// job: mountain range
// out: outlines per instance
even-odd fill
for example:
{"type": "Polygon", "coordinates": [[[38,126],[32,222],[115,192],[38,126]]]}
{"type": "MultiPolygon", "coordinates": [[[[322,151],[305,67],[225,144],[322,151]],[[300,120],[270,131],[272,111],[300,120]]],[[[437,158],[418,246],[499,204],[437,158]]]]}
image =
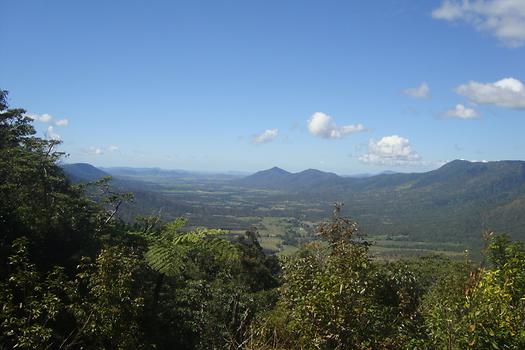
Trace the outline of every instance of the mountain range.
{"type": "Polygon", "coordinates": [[[523,185],[525,181],[525,161],[472,162],[461,160],[455,160],[444,165],[438,169],[422,173],[399,173],[389,172],[371,176],[343,177],[333,173],[310,169],[296,173],[292,173],[277,167],[262,171],[232,182],[240,186],[264,189],[285,189],[292,191],[323,192],[344,189],[344,190],[359,191],[373,190],[389,188],[393,189],[397,186],[403,185],[404,189],[417,188],[440,184],[450,187],[457,187],[461,190],[465,190],[464,186],[470,187],[467,189],[478,191],[486,186],[503,186],[503,188],[523,185]],[[482,187],[476,189],[471,187],[478,187],[482,187]]]}
{"type": "MultiPolygon", "coordinates": [[[[263,191],[280,196],[282,203],[320,203],[343,202],[347,213],[358,220],[367,232],[410,237],[414,239],[445,241],[478,241],[483,231],[492,230],[511,234],[515,238],[525,239],[525,161],[474,162],[455,160],[435,170],[422,173],[389,173],[366,177],[344,177],[333,173],[310,169],[295,174],[276,167],[243,177],[224,178],[212,186],[225,186],[229,188],[252,189],[263,191]]],[[[130,187],[144,196],[153,204],[165,203],[161,193],[153,194],[155,184],[151,183],[146,186],[140,181],[125,181],[116,174],[116,179],[120,187],[130,187]]],[[[95,177],[111,174],[111,169],[102,170],[83,164],[74,164],[63,167],[72,178],[91,180],[95,177]]],[[[191,206],[186,206],[184,210],[191,212],[191,206]]],[[[207,203],[197,203],[202,207],[207,203]]]]}
{"type": "Polygon", "coordinates": [[[255,174],[233,181],[232,184],[247,187],[265,189],[283,189],[297,191],[308,190],[315,186],[329,186],[338,185],[343,183],[348,179],[339,176],[334,173],[325,172],[314,169],[309,169],[296,173],[292,173],[277,167],[273,167],[273,168],[255,173],[255,174]]]}
{"type": "Polygon", "coordinates": [[[290,173],[278,168],[268,169],[236,181],[236,185],[269,190],[286,190],[291,198],[298,197],[307,197],[344,202],[346,209],[370,231],[424,238],[433,237],[440,240],[478,240],[484,230],[492,230],[508,233],[518,238],[525,239],[525,161],[470,162],[461,160],[455,160],[444,165],[438,169],[422,173],[406,173],[385,174],[363,178],[348,178],[318,171],[306,171],[298,173],[290,173]]]}
{"type": "Polygon", "coordinates": [[[76,163],[72,164],[62,164],[61,166],[64,171],[73,182],[92,182],[100,179],[104,177],[111,176],[110,174],[90,164],[86,163],[76,163]]]}

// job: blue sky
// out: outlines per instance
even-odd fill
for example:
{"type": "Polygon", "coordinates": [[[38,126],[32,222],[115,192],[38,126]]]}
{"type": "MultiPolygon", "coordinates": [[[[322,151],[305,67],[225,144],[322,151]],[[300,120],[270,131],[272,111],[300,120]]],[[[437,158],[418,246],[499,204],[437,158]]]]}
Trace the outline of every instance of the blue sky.
{"type": "Polygon", "coordinates": [[[313,168],[345,174],[382,171],[388,169],[403,171],[426,171],[452,159],[483,160],[524,159],[525,142],[525,2],[521,0],[432,1],[402,0],[340,1],[46,1],[0,1],[2,52],[0,56],[0,87],[10,91],[10,106],[25,108],[33,117],[40,136],[61,138],[63,150],[70,154],[66,162],[87,162],[100,166],[138,166],[217,171],[233,170],[252,171],[277,166],[293,171],[313,168]]]}

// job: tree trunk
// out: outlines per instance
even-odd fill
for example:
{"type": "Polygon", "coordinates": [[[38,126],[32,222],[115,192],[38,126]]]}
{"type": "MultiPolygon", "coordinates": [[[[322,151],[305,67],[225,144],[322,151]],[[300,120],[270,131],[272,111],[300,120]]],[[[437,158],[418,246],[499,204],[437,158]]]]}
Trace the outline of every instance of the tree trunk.
{"type": "Polygon", "coordinates": [[[165,275],[163,273],[159,273],[158,277],[157,278],[154,290],[153,303],[153,305],[152,309],[155,314],[157,307],[159,301],[159,297],[162,286],[164,279],[165,275]]]}

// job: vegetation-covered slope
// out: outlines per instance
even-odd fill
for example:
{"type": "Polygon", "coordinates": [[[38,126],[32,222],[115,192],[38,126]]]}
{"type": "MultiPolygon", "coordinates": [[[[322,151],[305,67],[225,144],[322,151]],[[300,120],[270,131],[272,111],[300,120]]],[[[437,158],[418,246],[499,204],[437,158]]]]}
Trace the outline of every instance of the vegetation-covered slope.
{"type": "Polygon", "coordinates": [[[74,182],[93,182],[99,180],[104,177],[111,176],[102,170],[91,165],[86,163],[76,163],[74,164],[65,164],[61,165],[61,167],[70,179],[74,182]]]}
{"type": "MultiPolygon", "coordinates": [[[[112,183],[122,190],[133,192],[138,200],[121,213],[129,220],[136,214],[156,214],[161,208],[164,217],[168,219],[183,215],[189,216],[191,225],[211,225],[234,230],[243,230],[258,222],[254,219],[236,220],[236,216],[249,218],[273,216],[301,218],[308,221],[316,221],[328,214],[326,210],[334,201],[344,202],[347,213],[361,222],[364,231],[374,236],[394,237],[398,240],[457,243],[467,247],[479,247],[482,232],[486,230],[505,232],[518,239],[525,239],[525,166],[525,161],[504,161],[483,163],[456,160],[430,172],[407,174],[400,173],[379,175],[362,178],[347,178],[311,169],[297,173],[290,173],[277,167],[242,178],[225,175],[196,174],[180,171],[165,171],[157,169],[107,169],[116,175],[112,183]]],[[[84,179],[92,176],[91,171],[84,175],[84,179]]]]}
{"type": "Polygon", "coordinates": [[[272,171],[259,172],[234,183],[241,186],[285,191],[291,199],[323,199],[327,201],[340,201],[345,203],[347,211],[362,223],[366,231],[376,234],[406,235],[414,239],[435,240],[472,241],[479,240],[482,230],[494,230],[506,232],[517,238],[525,239],[525,207],[519,205],[525,198],[525,161],[503,161],[482,163],[456,160],[444,165],[438,169],[424,173],[402,174],[385,174],[362,178],[343,178],[334,174],[317,171],[308,171],[296,174],[280,172],[280,176],[276,179],[272,171]]]}

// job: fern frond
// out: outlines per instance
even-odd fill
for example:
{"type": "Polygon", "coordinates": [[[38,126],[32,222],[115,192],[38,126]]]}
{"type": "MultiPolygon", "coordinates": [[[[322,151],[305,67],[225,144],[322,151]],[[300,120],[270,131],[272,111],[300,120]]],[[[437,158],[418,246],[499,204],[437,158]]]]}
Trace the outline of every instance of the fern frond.
{"type": "Polygon", "coordinates": [[[183,267],[190,255],[190,251],[199,250],[207,251],[215,259],[231,261],[238,260],[240,256],[240,252],[239,248],[227,240],[221,237],[229,232],[218,229],[214,229],[198,228],[189,232],[180,232],[181,227],[187,223],[186,219],[180,218],[167,224],[159,235],[147,235],[146,238],[149,244],[149,248],[145,255],[146,260],[150,267],[161,273],[171,276],[181,273],[183,267]]]}
{"type": "Polygon", "coordinates": [[[178,275],[181,271],[184,264],[185,249],[183,247],[173,246],[162,244],[153,244],[145,254],[146,260],[150,267],[159,272],[171,277],[178,275]]]}
{"type": "Polygon", "coordinates": [[[223,260],[235,261],[239,259],[241,252],[238,246],[235,245],[225,239],[212,237],[207,239],[202,242],[202,244],[208,251],[213,251],[216,256],[223,260]]]}
{"type": "Polygon", "coordinates": [[[178,233],[182,227],[184,227],[187,223],[187,219],[182,217],[180,217],[166,224],[163,228],[163,233],[178,233]]]}

